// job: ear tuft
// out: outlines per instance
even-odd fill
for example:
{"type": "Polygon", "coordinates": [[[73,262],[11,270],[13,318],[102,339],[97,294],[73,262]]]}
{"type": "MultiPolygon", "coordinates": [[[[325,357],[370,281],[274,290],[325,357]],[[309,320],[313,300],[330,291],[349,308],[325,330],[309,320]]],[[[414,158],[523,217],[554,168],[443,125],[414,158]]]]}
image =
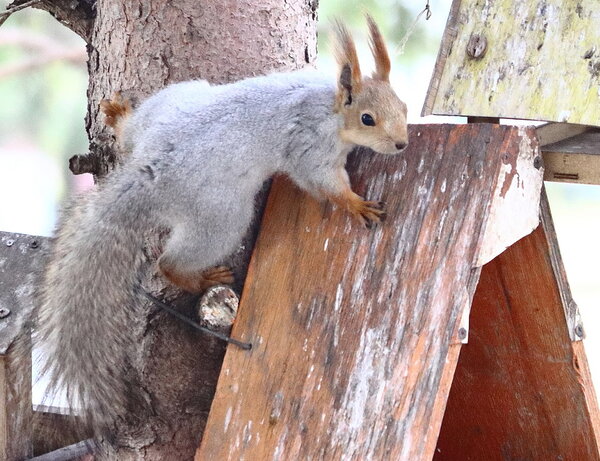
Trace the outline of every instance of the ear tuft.
{"type": "Polygon", "coordinates": [[[337,41],[335,52],[336,60],[340,70],[340,78],[339,82],[340,88],[350,93],[352,91],[358,92],[360,89],[362,78],[358,59],[355,44],[346,27],[341,21],[337,20],[335,22],[337,41]]]}
{"type": "Polygon", "coordinates": [[[373,75],[373,78],[377,80],[389,82],[389,76],[391,65],[389,55],[382,36],[377,25],[371,16],[367,14],[366,17],[370,33],[370,37],[369,44],[375,60],[376,70],[373,75]]]}

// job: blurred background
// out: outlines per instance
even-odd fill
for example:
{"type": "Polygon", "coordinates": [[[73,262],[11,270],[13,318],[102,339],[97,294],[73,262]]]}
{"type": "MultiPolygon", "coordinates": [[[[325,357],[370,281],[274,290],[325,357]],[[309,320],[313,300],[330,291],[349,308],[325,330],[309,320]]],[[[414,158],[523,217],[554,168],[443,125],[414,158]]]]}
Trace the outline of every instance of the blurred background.
{"type": "MultiPolygon", "coordinates": [[[[68,169],[68,160],[72,155],[87,153],[87,139],[84,126],[87,80],[85,44],[81,39],[46,13],[29,7],[12,15],[0,28],[0,219],[0,230],[40,235],[51,235],[61,203],[67,196],[92,186],[93,182],[89,175],[73,176],[68,169]]],[[[450,6],[452,0],[430,0],[432,16],[429,20],[421,16],[403,51],[398,48],[403,38],[425,6],[426,1],[374,0],[320,0],[319,51],[318,68],[334,72],[334,66],[330,54],[328,29],[334,16],[341,18],[354,30],[356,38],[365,36],[364,11],[370,12],[380,26],[393,53],[392,80],[398,94],[408,103],[410,123],[462,123],[462,118],[436,117],[421,118],[420,114],[450,6]]],[[[546,183],[562,253],[574,297],[581,310],[587,335],[586,348],[596,386],[600,391],[600,272],[597,267],[600,260],[600,186],[546,183]]],[[[361,62],[369,62],[370,54],[365,40],[357,42],[361,62]]],[[[0,11],[4,10],[9,2],[0,0],[0,11]]]]}

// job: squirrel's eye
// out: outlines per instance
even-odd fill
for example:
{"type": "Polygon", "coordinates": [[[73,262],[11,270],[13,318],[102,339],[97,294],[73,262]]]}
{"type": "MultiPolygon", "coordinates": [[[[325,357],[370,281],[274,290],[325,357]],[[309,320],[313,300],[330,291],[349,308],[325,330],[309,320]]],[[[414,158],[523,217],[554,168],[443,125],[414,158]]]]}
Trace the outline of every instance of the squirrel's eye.
{"type": "Polygon", "coordinates": [[[364,125],[369,126],[375,126],[375,122],[373,118],[370,114],[366,113],[363,113],[361,117],[361,120],[364,125]]]}

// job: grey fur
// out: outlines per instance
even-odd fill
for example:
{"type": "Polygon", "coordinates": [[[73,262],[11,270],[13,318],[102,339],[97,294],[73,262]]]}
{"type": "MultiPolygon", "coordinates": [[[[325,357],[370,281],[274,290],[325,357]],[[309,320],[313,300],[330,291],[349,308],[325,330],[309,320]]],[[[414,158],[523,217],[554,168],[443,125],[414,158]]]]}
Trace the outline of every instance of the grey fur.
{"type": "Polygon", "coordinates": [[[170,86],[144,102],[124,126],[124,144],[132,149],[131,157],[98,188],[66,211],[46,274],[37,326],[37,338],[43,342],[50,360],[44,371],[49,375],[52,389],[65,387],[71,405],[83,406],[89,422],[97,431],[127,412],[131,392],[127,378],[128,360],[135,345],[128,330],[138,314],[138,302],[135,293],[142,257],[143,235],[157,228],[171,229],[162,255],[189,269],[201,270],[217,265],[237,247],[252,218],[254,197],[264,181],[276,172],[286,172],[299,186],[312,193],[317,191],[338,192],[339,172],[351,147],[339,139],[338,131],[343,121],[333,110],[336,91],[335,81],[311,71],[299,71],[249,79],[225,86],[210,86],[205,82],[187,82],[170,86]]]}

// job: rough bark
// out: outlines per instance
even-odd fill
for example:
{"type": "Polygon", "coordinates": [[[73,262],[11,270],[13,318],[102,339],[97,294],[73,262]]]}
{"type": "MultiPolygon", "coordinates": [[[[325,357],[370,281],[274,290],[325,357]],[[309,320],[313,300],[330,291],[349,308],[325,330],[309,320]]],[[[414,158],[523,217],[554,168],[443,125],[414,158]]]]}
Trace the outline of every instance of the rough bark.
{"type": "Polygon", "coordinates": [[[205,79],[213,83],[224,83],[278,69],[298,69],[316,58],[316,0],[298,0],[290,2],[275,0],[260,2],[260,6],[249,0],[200,3],[190,0],[173,3],[160,0],[146,2],[98,1],[96,6],[97,14],[90,37],[88,67],[91,78],[88,93],[89,103],[86,127],[90,138],[90,155],[95,159],[85,162],[89,169],[74,172],[89,172],[102,177],[118,160],[111,145],[112,134],[105,126],[99,110],[99,101],[118,90],[134,99],[141,99],[170,83],[192,79],[205,79]]]}
{"type": "MultiPolygon", "coordinates": [[[[316,16],[317,0],[265,0],[258,4],[250,0],[228,0],[216,2],[149,0],[98,0],[95,4],[96,15],[90,30],[88,43],[89,63],[88,111],[86,125],[90,140],[90,155],[72,159],[71,166],[76,172],[92,172],[98,179],[109,173],[118,163],[118,155],[113,148],[113,135],[104,125],[98,102],[118,90],[130,97],[142,99],[173,82],[194,79],[206,79],[213,83],[222,83],[279,69],[297,69],[314,60],[316,53],[316,16]]],[[[224,352],[223,344],[197,333],[181,323],[149,306],[148,317],[138,329],[139,355],[136,359],[142,388],[152,403],[153,414],[120,422],[113,445],[103,443],[111,459],[191,459],[199,442],[213,395],[224,352]]],[[[231,262],[241,287],[255,234],[253,230],[231,262]]],[[[191,317],[194,310],[186,298],[174,303],[191,317]]],[[[154,293],[165,290],[161,281],[151,277],[149,286],[154,293]]]]}

